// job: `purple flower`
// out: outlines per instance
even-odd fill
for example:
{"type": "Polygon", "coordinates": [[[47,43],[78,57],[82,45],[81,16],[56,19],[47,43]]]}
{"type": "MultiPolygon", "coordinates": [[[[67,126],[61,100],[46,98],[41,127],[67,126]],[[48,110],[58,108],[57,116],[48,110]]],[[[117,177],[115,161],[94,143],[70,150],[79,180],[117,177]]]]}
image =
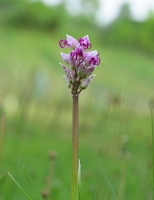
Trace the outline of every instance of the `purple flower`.
{"type": "Polygon", "coordinates": [[[81,58],[83,58],[83,49],[80,45],[78,46],[77,46],[75,50],[70,53],[70,55],[74,58],[76,59],[74,60],[77,60],[81,58]]]}
{"type": "Polygon", "coordinates": [[[63,61],[65,61],[69,66],[70,59],[70,55],[69,54],[65,54],[61,52],[61,56],[63,61]]]}
{"type": "Polygon", "coordinates": [[[75,49],[78,44],[77,40],[71,36],[67,35],[66,36],[67,40],[62,40],[62,38],[59,42],[60,47],[63,48],[68,48],[75,49]]]}
{"type": "Polygon", "coordinates": [[[89,60],[89,64],[98,65],[100,64],[100,58],[98,56],[100,55],[98,54],[96,55],[90,58],[92,59],[89,60]]]}
{"type": "Polygon", "coordinates": [[[95,75],[92,75],[82,81],[80,85],[81,90],[82,89],[86,89],[88,86],[91,80],[95,75]]]}
{"type": "Polygon", "coordinates": [[[91,80],[94,76],[92,73],[95,69],[100,63],[99,53],[96,50],[87,52],[86,50],[91,48],[92,44],[90,43],[89,36],[87,35],[82,38],[79,38],[78,42],[75,38],[71,37],[73,36],[66,35],[66,40],[62,40],[62,38],[59,42],[59,44],[61,48],[69,48],[71,49],[70,53],[66,54],[61,52],[61,56],[63,61],[67,63],[70,67],[70,69],[63,65],[64,64],[60,64],[63,68],[66,75],[67,76],[64,76],[68,86],[70,88],[72,95],[79,95],[79,94],[83,89],[87,88],[91,80]]]}
{"type": "Polygon", "coordinates": [[[84,36],[84,37],[79,39],[79,42],[81,46],[85,49],[89,49],[93,46],[90,44],[89,36],[88,35],[84,36]]]}

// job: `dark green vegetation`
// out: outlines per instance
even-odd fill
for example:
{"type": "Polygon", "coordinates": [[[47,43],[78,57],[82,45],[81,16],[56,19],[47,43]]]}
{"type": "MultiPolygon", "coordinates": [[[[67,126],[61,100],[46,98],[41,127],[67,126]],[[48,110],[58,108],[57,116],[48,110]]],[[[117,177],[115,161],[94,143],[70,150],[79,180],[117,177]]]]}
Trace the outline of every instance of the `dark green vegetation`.
{"type": "Polygon", "coordinates": [[[67,4],[65,0],[60,1],[63,2],[56,6],[51,7],[47,6],[40,1],[18,0],[0,0],[0,25],[5,25],[10,26],[30,29],[34,29],[46,31],[51,31],[66,32],[69,30],[73,29],[72,32],[76,33],[76,31],[79,31],[80,27],[84,27],[88,32],[95,31],[97,35],[103,42],[107,44],[111,43],[111,44],[131,47],[136,48],[141,51],[144,51],[153,54],[154,52],[154,48],[153,44],[154,38],[154,12],[151,12],[146,20],[142,22],[137,22],[133,20],[130,10],[129,4],[125,4],[121,7],[121,11],[117,19],[111,24],[105,27],[100,27],[98,28],[95,22],[95,14],[99,4],[97,0],[80,0],[82,3],[82,9],[80,15],[76,15],[70,16],[70,15],[65,8],[66,4],[67,4]],[[88,7],[89,3],[93,8],[93,11],[88,7]]]}
{"type": "MultiPolygon", "coordinates": [[[[12,15],[9,19],[10,12],[2,18],[3,24],[0,29],[0,132],[0,200],[14,200],[25,199],[22,193],[7,175],[8,171],[12,174],[31,197],[35,200],[37,196],[22,166],[26,167],[41,192],[51,180],[51,190],[50,199],[59,200],[61,199],[66,200],[70,199],[71,167],[71,96],[69,91],[62,76],[64,73],[58,62],[62,62],[60,55],[60,51],[68,51],[59,48],[58,43],[59,39],[64,38],[66,33],[71,35],[77,38],[89,34],[93,48],[98,50],[101,55],[101,65],[96,68],[96,76],[86,90],[81,93],[80,98],[80,121],[79,156],[81,160],[82,170],[82,200],[152,200],[152,152],[150,106],[154,100],[154,59],[148,44],[152,44],[150,37],[143,44],[147,44],[147,48],[139,47],[137,43],[130,42],[126,43],[126,40],[134,37],[134,35],[119,37],[125,29],[126,23],[118,27],[123,27],[119,33],[115,28],[116,37],[113,37],[113,31],[97,29],[91,21],[82,20],[79,16],[76,21],[68,16],[69,24],[55,19],[55,23],[60,23],[60,25],[48,26],[42,23],[47,28],[43,28],[40,24],[22,26],[23,20],[20,25],[18,19],[11,23],[12,15]],[[57,153],[57,157],[50,162],[48,155],[50,150],[57,153]],[[5,134],[2,141],[3,130],[4,126],[4,114],[5,116],[5,134]],[[48,183],[43,180],[49,175],[48,183]]],[[[129,29],[133,32],[135,28],[129,29]]],[[[61,16],[60,20],[65,20],[61,16]]],[[[115,22],[114,26],[118,26],[115,22]]]]}

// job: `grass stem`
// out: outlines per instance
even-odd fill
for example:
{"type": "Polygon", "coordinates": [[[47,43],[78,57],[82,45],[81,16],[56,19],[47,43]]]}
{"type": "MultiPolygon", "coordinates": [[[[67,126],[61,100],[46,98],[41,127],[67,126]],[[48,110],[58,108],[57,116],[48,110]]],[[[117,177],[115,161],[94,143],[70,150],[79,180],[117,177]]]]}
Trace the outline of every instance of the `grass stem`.
{"type": "Polygon", "coordinates": [[[35,184],[27,170],[24,166],[23,167],[27,174],[30,180],[33,185],[38,196],[40,200],[44,200],[43,199],[38,190],[35,184]]]}
{"type": "Polygon", "coordinates": [[[154,200],[154,129],[153,116],[153,109],[151,106],[151,119],[152,133],[152,149],[153,163],[153,200],[154,200]]]}
{"type": "Polygon", "coordinates": [[[0,158],[2,154],[2,152],[3,140],[5,132],[5,115],[3,114],[1,118],[1,128],[0,141],[0,158]]]}
{"type": "Polygon", "coordinates": [[[24,190],[20,185],[10,173],[8,171],[8,174],[10,177],[19,188],[24,194],[28,200],[32,200],[24,190]]]}

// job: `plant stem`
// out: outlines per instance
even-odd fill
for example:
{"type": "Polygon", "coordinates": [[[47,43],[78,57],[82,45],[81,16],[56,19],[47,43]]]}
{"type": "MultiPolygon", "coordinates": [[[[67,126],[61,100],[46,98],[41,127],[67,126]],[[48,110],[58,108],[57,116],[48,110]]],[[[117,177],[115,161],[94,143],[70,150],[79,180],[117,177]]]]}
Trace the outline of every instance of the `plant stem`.
{"type": "Polygon", "coordinates": [[[28,200],[32,200],[24,190],[20,185],[10,173],[8,171],[8,174],[14,182],[24,194],[28,200]]]}
{"type": "Polygon", "coordinates": [[[154,200],[154,130],[153,117],[153,109],[151,106],[151,116],[152,130],[152,150],[153,164],[153,200],[154,200]]]}
{"type": "Polygon", "coordinates": [[[79,116],[78,105],[78,96],[74,94],[73,93],[72,99],[73,97],[73,104],[72,121],[72,181],[71,188],[72,186],[71,191],[71,200],[77,200],[78,198],[78,120],[79,116]]]}
{"type": "Polygon", "coordinates": [[[36,186],[29,173],[25,167],[23,165],[23,167],[27,174],[31,182],[32,183],[35,190],[40,200],[44,200],[43,199],[38,190],[36,186]]]}
{"type": "Polygon", "coordinates": [[[5,116],[3,113],[1,120],[1,127],[0,140],[0,158],[2,154],[2,152],[3,138],[4,138],[5,130],[5,116]]]}

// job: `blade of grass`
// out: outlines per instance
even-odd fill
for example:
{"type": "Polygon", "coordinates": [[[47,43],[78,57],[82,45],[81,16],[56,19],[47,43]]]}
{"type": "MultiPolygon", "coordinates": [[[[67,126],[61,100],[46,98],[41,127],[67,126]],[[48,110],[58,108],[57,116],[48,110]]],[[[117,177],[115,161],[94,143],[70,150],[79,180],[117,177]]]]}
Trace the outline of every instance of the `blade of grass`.
{"type": "Polygon", "coordinates": [[[19,188],[19,189],[23,192],[27,199],[32,200],[24,190],[15,179],[8,171],[8,174],[10,177],[19,188]]]}
{"type": "Polygon", "coordinates": [[[79,158],[78,167],[78,200],[81,200],[81,165],[80,160],[79,158]]]}
{"type": "Polygon", "coordinates": [[[1,118],[1,127],[0,140],[0,157],[1,159],[2,152],[3,140],[5,132],[5,115],[3,114],[1,118]]]}
{"type": "Polygon", "coordinates": [[[40,200],[44,200],[43,199],[38,190],[35,184],[27,170],[24,166],[23,167],[27,174],[29,178],[35,189],[36,193],[37,193],[40,200]]]}
{"type": "Polygon", "coordinates": [[[153,117],[153,110],[151,106],[151,119],[152,133],[152,149],[153,163],[153,200],[154,200],[154,130],[153,117]]]}

